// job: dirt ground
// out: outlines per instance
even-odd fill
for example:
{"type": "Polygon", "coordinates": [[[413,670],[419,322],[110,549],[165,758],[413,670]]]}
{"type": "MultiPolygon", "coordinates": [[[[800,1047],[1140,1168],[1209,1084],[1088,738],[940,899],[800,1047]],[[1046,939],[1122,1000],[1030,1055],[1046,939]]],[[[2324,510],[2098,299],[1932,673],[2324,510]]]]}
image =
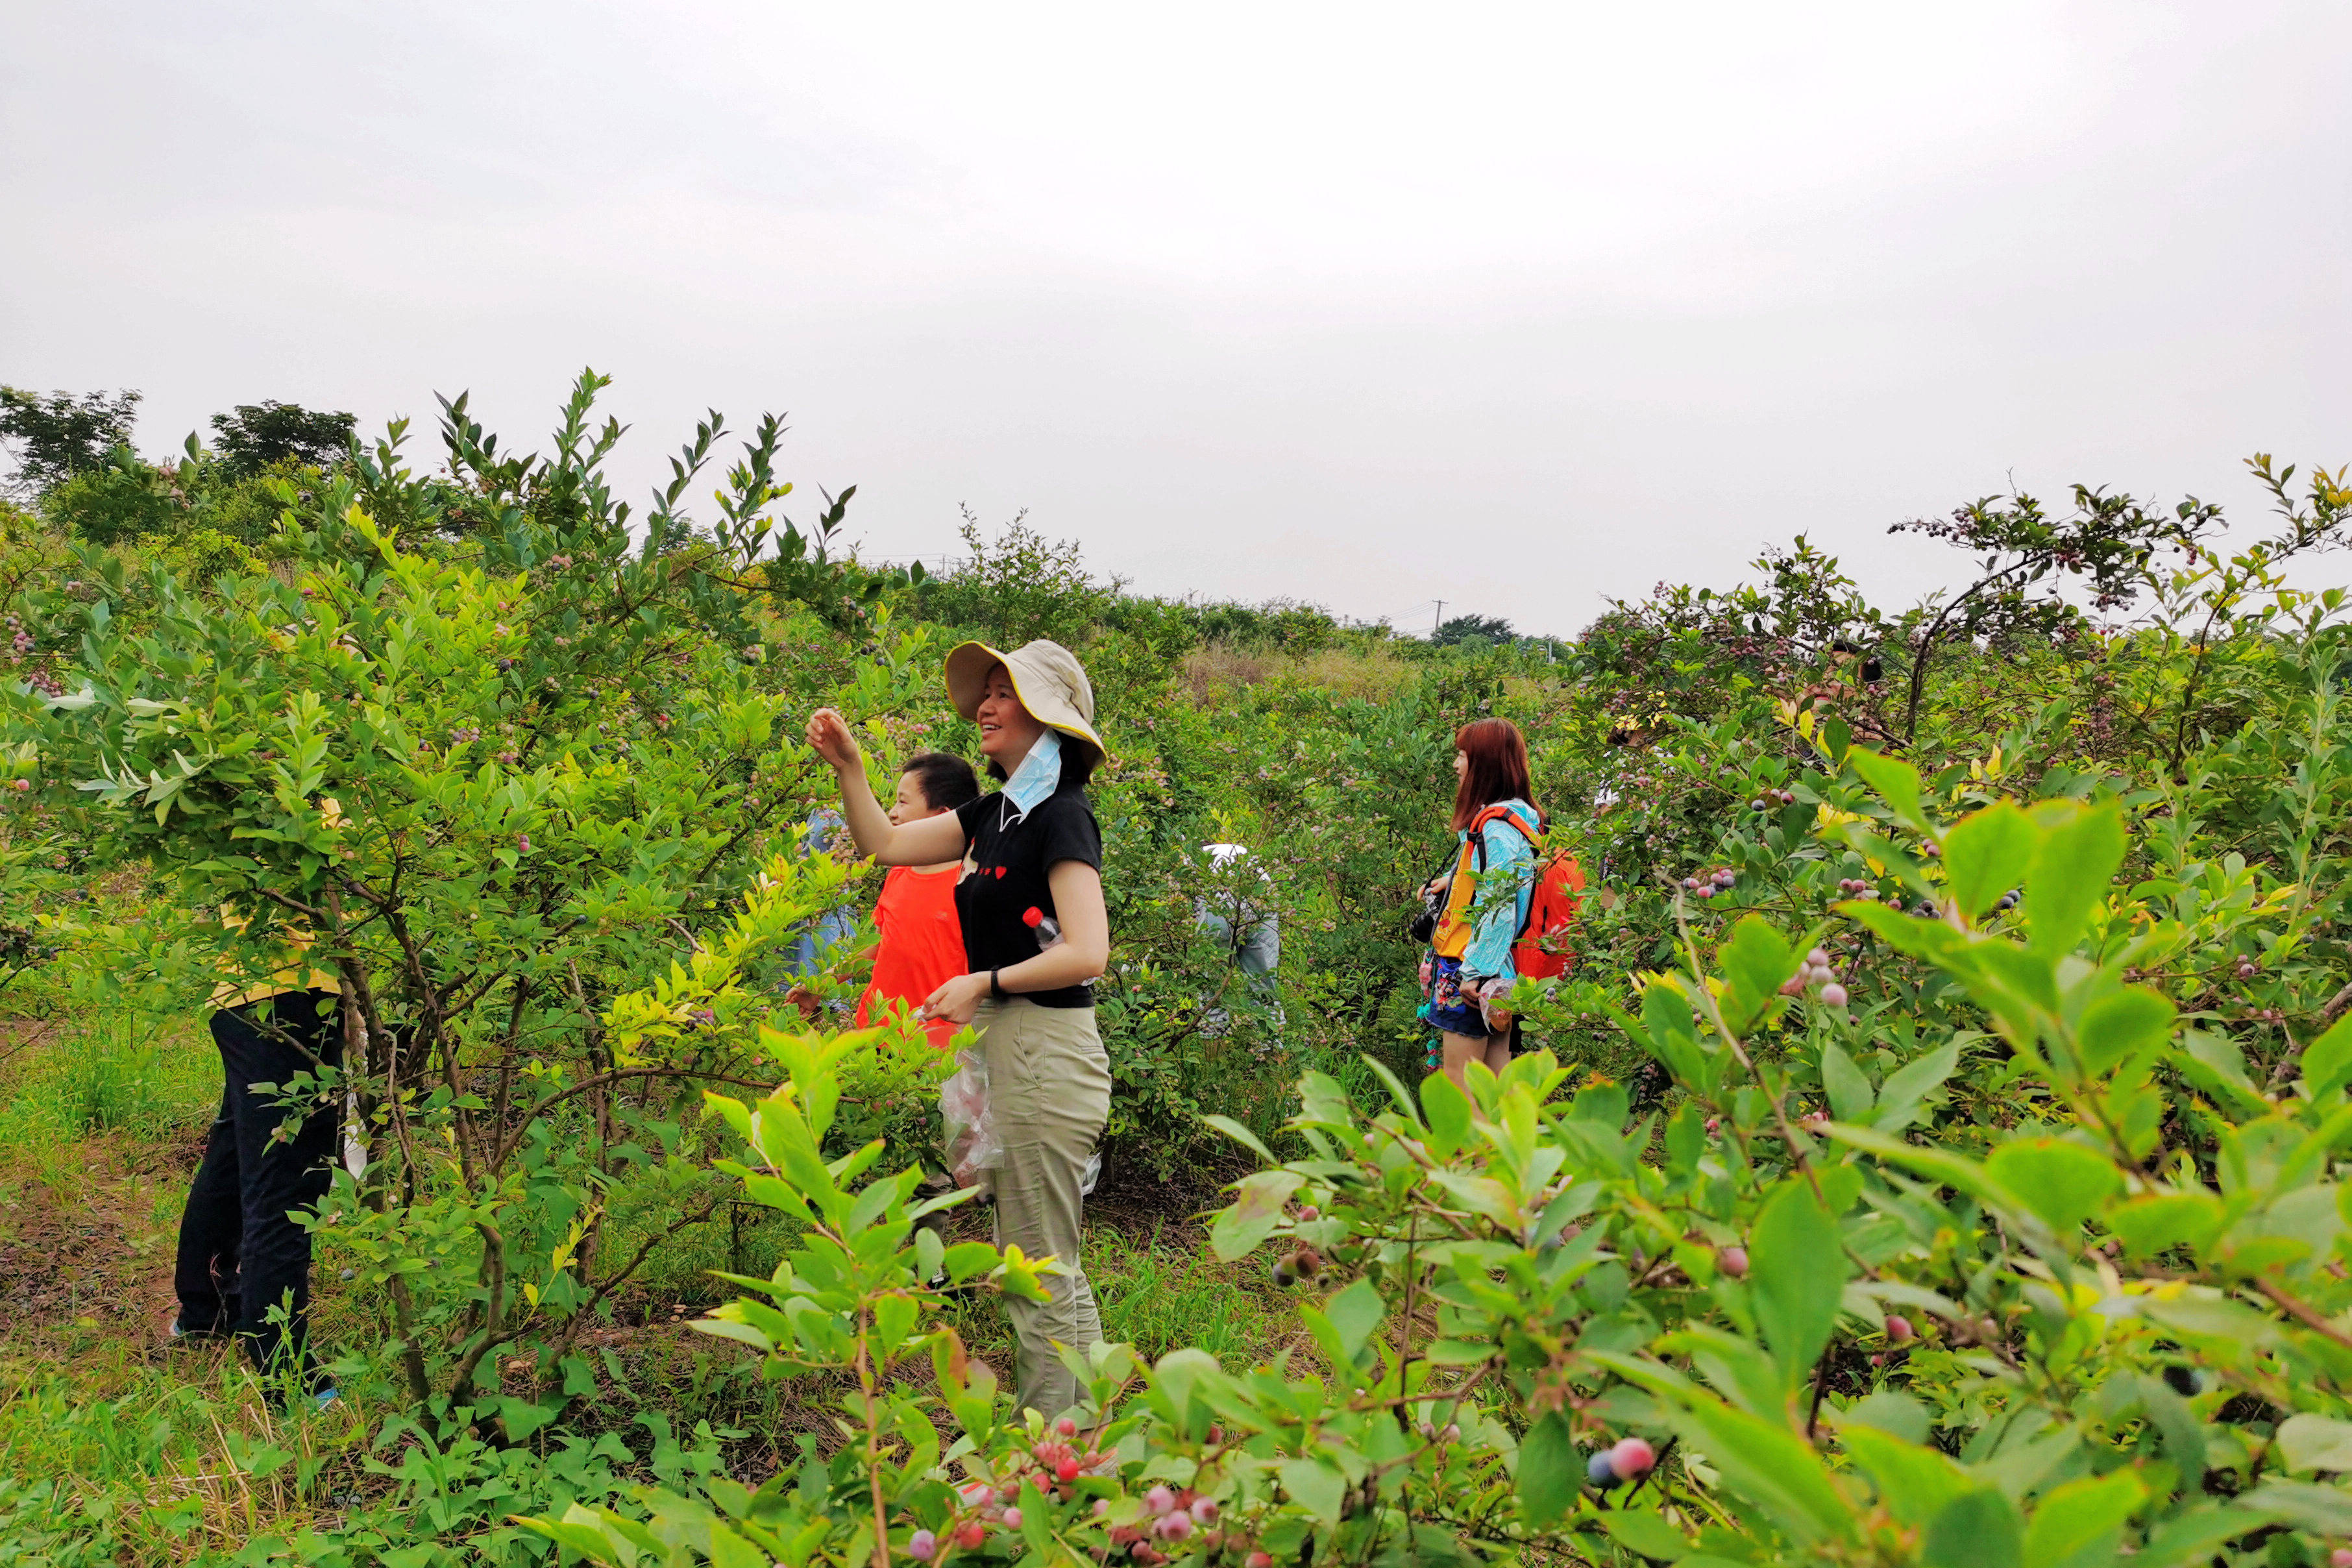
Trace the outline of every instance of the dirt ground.
{"type": "Polygon", "coordinates": [[[202,1130],[164,1142],[138,1141],[116,1134],[77,1143],[83,1159],[79,1175],[56,1184],[33,1175],[13,1179],[0,1166],[0,1339],[11,1355],[61,1359],[79,1354],[100,1338],[145,1344],[168,1318],[172,1304],[170,1279],[177,1204],[160,1201],[184,1188],[202,1152],[202,1130]]]}

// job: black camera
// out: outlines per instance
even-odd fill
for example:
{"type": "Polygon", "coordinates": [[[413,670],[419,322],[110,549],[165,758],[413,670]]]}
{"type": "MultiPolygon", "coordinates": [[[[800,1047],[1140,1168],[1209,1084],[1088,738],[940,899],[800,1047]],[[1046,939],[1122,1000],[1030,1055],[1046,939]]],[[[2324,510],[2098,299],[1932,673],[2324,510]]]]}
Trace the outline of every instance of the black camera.
{"type": "Polygon", "coordinates": [[[1445,900],[1444,892],[1440,892],[1424,895],[1421,910],[1412,917],[1408,925],[1408,935],[1416,943],[1426,943],[1432,941],[1441,919],[1445,900]]]}

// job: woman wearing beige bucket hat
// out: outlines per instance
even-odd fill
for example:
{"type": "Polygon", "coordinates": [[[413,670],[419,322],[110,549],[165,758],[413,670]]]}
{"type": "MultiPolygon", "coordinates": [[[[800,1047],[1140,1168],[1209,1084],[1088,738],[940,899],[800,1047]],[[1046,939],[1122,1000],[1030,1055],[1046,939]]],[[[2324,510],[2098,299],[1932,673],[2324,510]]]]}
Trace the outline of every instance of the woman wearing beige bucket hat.
{"type": "Polygon", "coordinates": [[[1008,653],[974,642],[956,647],[946,658],[946,685],[957,711],[978,724],[990,773],[1004,784],[952,812],[894,826],[872,792],[856,741],[837,711],[821,709],[807,721],[806,739],[838,774],[844,815],[859,849],[888,866],[963,861],[955,894],[968,972],[938,986],[917,1016],[976,1026],[1003,1156],[993,1174],[996,1243],[1058,1259],[1068,1272],[1046,1279],[1049,1302],[1007,1301],[1018,1347],[1017,1405],[1054,1418],[1077,1403],[1076,1377],[1060,1363],[1057,1345],[1086,1352],[1101,1340],[1097,1309],[1080,1264],[1081,1175],[1107,1121],[1111,1076],[1095,1021],[1090,982],[1107,967],[1109,935],[1100,878],[1100,833],[1084,787],[1106,752],[1095,728],[1092,688],[1078,659],[1060,644],[1040,638],[1008,653]]]}

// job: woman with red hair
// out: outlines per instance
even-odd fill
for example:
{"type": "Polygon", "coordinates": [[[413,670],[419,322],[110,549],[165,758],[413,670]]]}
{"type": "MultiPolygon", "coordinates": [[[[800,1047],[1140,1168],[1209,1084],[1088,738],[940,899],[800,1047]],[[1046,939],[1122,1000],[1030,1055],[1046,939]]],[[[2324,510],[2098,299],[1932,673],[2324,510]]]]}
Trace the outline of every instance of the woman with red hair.
{"type": "Polygon", "coordinates": [[[1458,840],[1457,858],[1446,886],[1446,900],[1422,971],[1426,999],[1420,1016],[1440,1032],[1442,1069],[1459,1085],[1468,1063],[1478,1059],[1498,1075],[1509,1063],[1515,1020],[1500,1005],[1517,980],[1511,948],[1528,919],[1537,868],[1536,846],[1544,830],[1541,815],[1533,803],[1527,747],[1520,730],[1507,719],[1486,718],[1464,725],[1455,735],[1457,787],[1451,823],[1458,840]]]}

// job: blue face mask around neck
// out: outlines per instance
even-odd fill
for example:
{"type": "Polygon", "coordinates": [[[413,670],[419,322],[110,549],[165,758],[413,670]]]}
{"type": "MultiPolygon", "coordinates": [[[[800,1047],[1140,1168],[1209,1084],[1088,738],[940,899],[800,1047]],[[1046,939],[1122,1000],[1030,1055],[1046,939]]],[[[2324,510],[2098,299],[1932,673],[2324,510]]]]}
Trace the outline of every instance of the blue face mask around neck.
{"type": "Polygon", "coordinates": [[[1002,792],[1018,814],[1010,820],[1016,822],[1055,792],[1060,781],[1062,737],[1058,731],[1047,727],[1038,736],[1002,792]]]}

